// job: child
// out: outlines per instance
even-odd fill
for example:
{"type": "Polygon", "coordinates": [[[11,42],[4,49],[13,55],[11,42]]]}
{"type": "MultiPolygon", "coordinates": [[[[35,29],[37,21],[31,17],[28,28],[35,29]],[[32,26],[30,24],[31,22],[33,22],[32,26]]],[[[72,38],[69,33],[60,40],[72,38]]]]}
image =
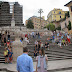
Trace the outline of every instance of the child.
{"type": "Polygon", "coordinates": [[[12,64],[13,54],[11,50],[11,47],[9,50],[9,60],[10,64],[12,64]]]}
{"type": "Polygon", "coordinates": [[[10,41],[8,39],[7,46],[7,48],[10,44],[10,41]]]}
{"type": "Polygon", "coordinates": [[[5,59],[5,63],[8,63],[7,59],[8,57],[8,51],[6,47],[4,53],[5,59]]]}

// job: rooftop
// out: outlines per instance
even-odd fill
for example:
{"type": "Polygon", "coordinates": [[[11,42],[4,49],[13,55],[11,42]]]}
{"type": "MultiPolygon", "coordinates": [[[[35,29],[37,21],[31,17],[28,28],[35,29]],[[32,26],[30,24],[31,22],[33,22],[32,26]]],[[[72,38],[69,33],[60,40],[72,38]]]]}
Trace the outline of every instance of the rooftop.
{"type": "Polygon", "coordinates": [[[72,3],[72,0],[71,1],[64,5],[65,6],[70,5],[68,4],[72,3]]]}

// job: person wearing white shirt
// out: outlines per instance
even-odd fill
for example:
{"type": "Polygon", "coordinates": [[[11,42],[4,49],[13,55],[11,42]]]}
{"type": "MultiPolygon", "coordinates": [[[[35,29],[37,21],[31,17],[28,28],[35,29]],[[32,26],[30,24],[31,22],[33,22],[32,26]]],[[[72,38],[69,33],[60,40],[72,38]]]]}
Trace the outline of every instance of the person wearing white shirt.
{"type": "Polygon", "coordinates": [[[29,41],[27,37],[25,37],[25,41],[29,44],[29,41]]]}
{"type": "Polygon", "coordinates": [[[68,33],[67,38],[68,43],[72,43],[70,41],[70,35],[68,33]]]}
{"type": "Polygon", "coordinates": [[[38,43],[39,42],[35,41],[35,48],[38,48],[38,43]]]}

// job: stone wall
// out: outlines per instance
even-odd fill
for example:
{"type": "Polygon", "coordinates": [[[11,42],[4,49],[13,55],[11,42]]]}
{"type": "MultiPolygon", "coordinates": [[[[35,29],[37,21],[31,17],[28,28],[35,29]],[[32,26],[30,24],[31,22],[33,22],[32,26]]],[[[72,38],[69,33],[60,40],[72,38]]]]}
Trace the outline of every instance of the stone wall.
{"type": "Polygon", "coordinates": [[[18,38],[21,34],[25,34],[33,32],[38,32],[43,34],[44,35],[51,36],[52,35],[52,31],[50,31],[46,29],[28,29],[25,27],[21,27],[21,29],[20,31],[20,27],[16,27],[18,26],[14,27],[2,27],[1,26],[0,31],[2,31],[2,32],[7,30],[11,32],[9,33],[12,34],[14,33],[18,38]]]}
{"type": "Polygon", "coordinates": [[[61,29],[62,30],[66,28],[66,26],[68,26],[70,19],[71,18],[67,18],[65,21],[61,22],[60,21],[61,29]],[[65,26],[65,24],[66,24],[66,25],[65,26]]]}

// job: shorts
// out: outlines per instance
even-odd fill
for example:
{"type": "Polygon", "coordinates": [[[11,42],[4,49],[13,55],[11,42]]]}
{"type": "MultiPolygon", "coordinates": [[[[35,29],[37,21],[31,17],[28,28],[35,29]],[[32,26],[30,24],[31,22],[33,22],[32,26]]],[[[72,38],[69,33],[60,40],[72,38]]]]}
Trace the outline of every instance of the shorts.
{"type": "Polygon", "coordinates": [[[4,57],[7,58],[9,56],[7,55],[4,57]]]}
{"type": "Polygon", "coordinates": [[[12,57],[9,57],[9,60],[12,61],[12,57]]]}
{"type": "Polygon", "coordinates": [[[36,46],[37,48],[37,45],[36,46]]]}

